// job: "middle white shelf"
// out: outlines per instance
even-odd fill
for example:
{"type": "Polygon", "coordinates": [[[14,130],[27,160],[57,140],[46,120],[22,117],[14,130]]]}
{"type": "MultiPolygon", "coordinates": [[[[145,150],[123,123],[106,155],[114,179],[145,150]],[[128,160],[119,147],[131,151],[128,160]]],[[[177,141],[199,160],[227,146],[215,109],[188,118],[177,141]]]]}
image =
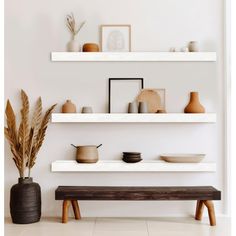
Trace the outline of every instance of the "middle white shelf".
{"type": "Polygon", "coordinates": [[[73,113],[53,113],[51,117],[51,122],[54,123],[133,123],[190,123],[216,123],[216,113],[189,114],[181,113],[177,113],[147,114],[130,114],[124,113],[120,114],[112,113],[95,113],[91,114],[73,113]]]}
{"type": "Polygon", "coordinates": [[[216,172],[216,163],[204,163],[206,162],[198,163],[168,163],[164,161],[143,161],[136,163],[126,163],[122,161],[110,161],[100,160],[96,163],[90,164],[86,164],[78,163],[74,160],[58,160],[51,163],[51,171],[54,172],[216,172]]]}

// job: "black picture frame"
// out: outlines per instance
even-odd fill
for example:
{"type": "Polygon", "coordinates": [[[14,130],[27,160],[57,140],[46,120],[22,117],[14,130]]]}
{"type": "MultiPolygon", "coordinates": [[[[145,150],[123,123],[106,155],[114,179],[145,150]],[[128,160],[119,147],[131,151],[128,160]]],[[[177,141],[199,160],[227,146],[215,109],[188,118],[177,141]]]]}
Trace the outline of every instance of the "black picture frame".
{"type": "Polygon", "coordinates": [[[111,87],[112,81],[133,81],[135,80],[140,81],[141,85],[141,89],[145,88],[144,87],[144,79],[142,78],[109,78],[108,94],[108,113],[111,113],[111,91],[112,93],[111,87]]]}

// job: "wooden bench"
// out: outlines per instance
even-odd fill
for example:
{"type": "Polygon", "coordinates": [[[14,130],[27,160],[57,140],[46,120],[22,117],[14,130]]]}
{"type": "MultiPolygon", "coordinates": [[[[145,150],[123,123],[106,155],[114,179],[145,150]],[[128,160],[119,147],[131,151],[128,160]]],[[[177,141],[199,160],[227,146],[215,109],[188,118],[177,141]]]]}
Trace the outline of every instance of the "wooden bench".
{"type": "Polygon", "coordinates": [[[204,204],[207,208],[209,217],[211,227],[212,226],[216,225],[216,221],[215,217],[214,206],[212,200],[221,200],[221,192],[211,186],[200,186],[178,187],[112,187],[79,186],[59,186],[55,192],[55,200],[63,200],[62,215],[62,223],[66,223],[68,220],[68,209],[71,202],[76,220],[81,218],[79,207],[77,200],[122,200],[143,201],[150,200],[148,201],[159,200],[169,201],[171,200],[175,201],[180,200],[184,201],[189,200],[197,200],[195,218],[197,220],[201,220],[203,212],[204,204]]]}

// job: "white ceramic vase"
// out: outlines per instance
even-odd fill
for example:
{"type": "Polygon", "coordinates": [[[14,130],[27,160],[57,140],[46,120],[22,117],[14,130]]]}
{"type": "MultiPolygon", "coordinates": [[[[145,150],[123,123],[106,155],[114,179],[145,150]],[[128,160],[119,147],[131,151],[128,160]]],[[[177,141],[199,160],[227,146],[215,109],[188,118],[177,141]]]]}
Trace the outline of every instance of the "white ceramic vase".
{"type": "Polygon", "coordinates": [[[67,43],[67,48],[68,52],[76,52],[80,51],[80,45],[77,40],[71,39],[73,40],[69,41],[68,45],[67,43]]]}

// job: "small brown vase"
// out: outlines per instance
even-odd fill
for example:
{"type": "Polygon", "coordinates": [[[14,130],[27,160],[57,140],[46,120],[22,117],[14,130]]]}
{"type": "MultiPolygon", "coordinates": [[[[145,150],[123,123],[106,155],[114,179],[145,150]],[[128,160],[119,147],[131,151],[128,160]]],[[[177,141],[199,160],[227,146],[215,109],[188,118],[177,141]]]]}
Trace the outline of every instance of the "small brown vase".
{"type": "Polygon", "coordinates": [[[76,113],[76,106],[70,101],[72,100],[67,100],[66,102],[62,107],[62,113],[76,113]]]}
{"type": "Polygon", "coordinates": [[[184,112],[187,113],[205,113],[205,108],[200,104],[199,99],[198,92],[190,92],[190,101],[186,107],[185,106],[184,112]]]}
{"type": "Polygon", "coordinates": [[[99,46],[97,44],[93,43],[87,43],[83,45],[83,52],[99,52],[99,46]]]}

